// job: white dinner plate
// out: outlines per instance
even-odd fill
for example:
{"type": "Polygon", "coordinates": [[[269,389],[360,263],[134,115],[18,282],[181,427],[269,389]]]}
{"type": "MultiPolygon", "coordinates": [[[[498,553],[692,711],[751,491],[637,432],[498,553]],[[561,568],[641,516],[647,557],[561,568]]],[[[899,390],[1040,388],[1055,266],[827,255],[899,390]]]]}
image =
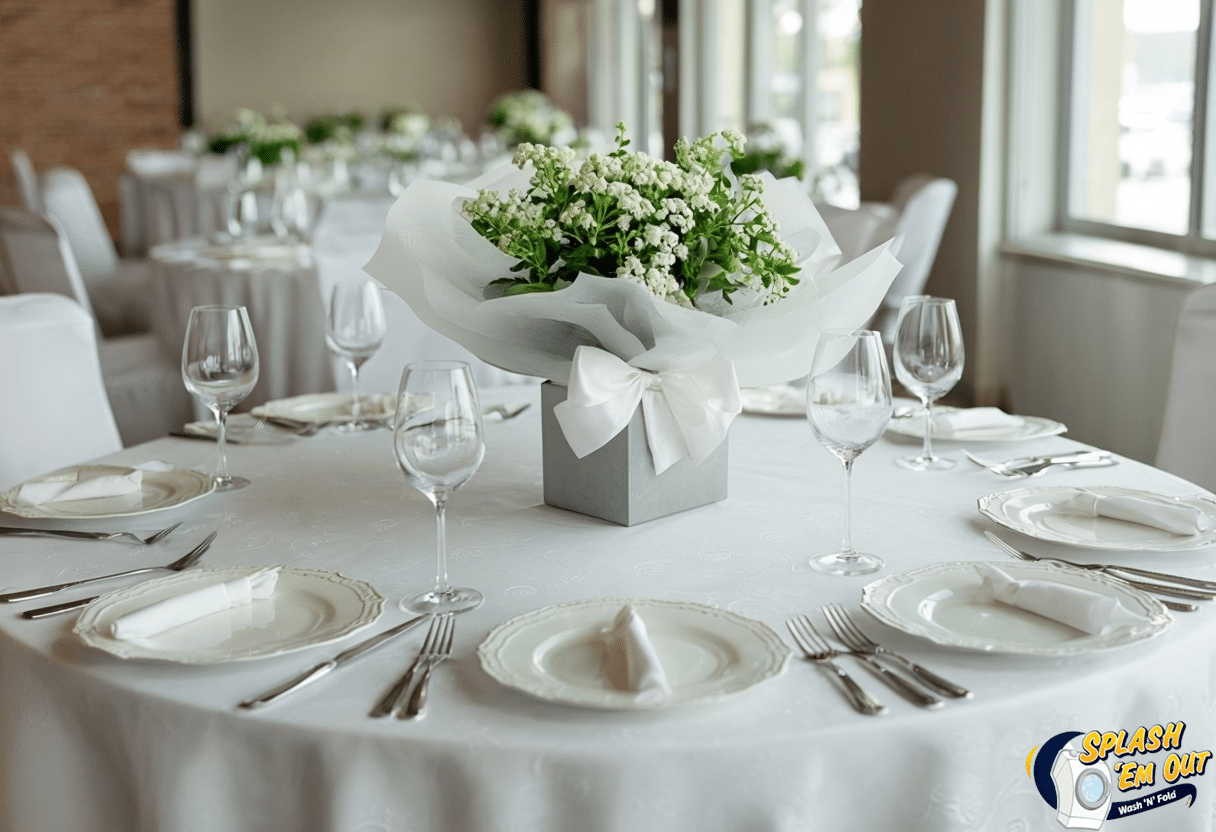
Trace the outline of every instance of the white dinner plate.
{"type": "Polygon", "coordinates": [[[740,388],[743,412],[757,415],[806,417],[806,390],[792,385],[779,384],[765,387],[740,388]]]}
{"type": "MultiPolygon", "coordinates": [[[[309,394],[267,402],[252,409],[251,413],[258,418],[279,418],[304,423],[330,424],[348,422],[351,416],[352,396],[348,393],[329,393],[309,394]]],[[[381,422],[392,420],[395,412],[396,396],[391,394],[378,393],[361,395],[362,416],[366,421],[381,422]]]]}
{"type": "Polygon", "coordinates": [[[172,596],[260,571],[263,567],[224,567],[189,571],[148,581],[102,596],[83,610],[73,630],[88,644],[125,659],[148,659],[190,664],[206,664],[247,660],[274,656],[341,639],[376,622],[385,600],[370,584],[329,571],[281,567],[273,595],[241,607],[216,613],[138,641],[116,639],[110,631],[116,618],[172,596]]]}
{"type": "Polygon", "coordinates": [[[548,701],[587,708],[611,710],[632,710],[668,708],[712,701],[740,693],[783,672],[790,654],[785,643],[765,624],[719,608],[692,603],[656,600],[596,599],[548,607],[513,618],[494,629],[477,649],[481,666],[500,683],[548,701]],[[602,650],[595,637],[611,626],[616,615],[625,604],[632,604],[643,621],[668,681],[671,695],[657,701],[640,701],[635,693],[614,688],[601,670],[602,650]]]}
{"type": "MultiPolygon", "coordinates": [[[[40,519],[97,519],[133,516],[180,506],[212,492],[215,487],[214,478],[208,474],[188,469],[173,469],[167,471],[145,470],[142,476],[140,491],[132,494],[83,500],[49,502],[36,505],[17,504],[16,499],[20,485],[0,494],[0,510],[21,517],[40,519]]],[[[129,472],[130,468],[119,466],[90,465],[67,468],[27,481],[32,482],[66,481],[77,479],[81,471],[91,476],[129,472]]]]}
{"type": "Polygon", "coordinates": [[[1066,656],[1130,645],[1161,634],[1173,620],[1158,600],[1104,574],[1065,567],[1052,563],[1002,562],[999,567],[1013,578],[1055,581],[1119,599],[1119,603],[1149,619],[1143,627],[1117,629],[1106,635],[1091,635],[1070,626],[994,600],[984,587],[973,562],[950,562],[890,575],[865,586],[862,592],[861,607],[881,621],[897,629],[943,645],[987,652],[1045,656],[1066,656]]]}
{"type": "MultiPolygon", "coordinates": [[[[980,427],[957,429],[933,429],[932,440],[967,442],[1001,442],[1031,440],[1065,433],[1067,429],[1064,424],[1047,418],[1031,416],[1015,416],[1018,422],[997,426],[980,427]]],[[[925,422],[923,411],[918,405],[916,410],[909,415],[891,419],[887,429],[893,433],[923,439],[925,422]]],[[[933,406],[934,415],[956,412],[961,409],[945,406],[933,406]]]]}
{"type": "Polygon", "coordinates": [[[1216,529],[1191,535],[1181,535],[1142,524],[1115,519],[1078,514],[1062,510],[1061,505],[1076,496],[1086,492],[1102,496],[1127,496],[1196,508],[1216,520],[1216,501],[1202,496],[1179,497],[1113,486],[1089,486],[1082,488],[1056,485],[1052,487],[1031,487],[996,493],[979,498],[978,506],[981,513],[1006,528],[1043,540],[1094,549],[1160,551],[1183,551],[1204,547],[1216,542],[1216,529]]]}

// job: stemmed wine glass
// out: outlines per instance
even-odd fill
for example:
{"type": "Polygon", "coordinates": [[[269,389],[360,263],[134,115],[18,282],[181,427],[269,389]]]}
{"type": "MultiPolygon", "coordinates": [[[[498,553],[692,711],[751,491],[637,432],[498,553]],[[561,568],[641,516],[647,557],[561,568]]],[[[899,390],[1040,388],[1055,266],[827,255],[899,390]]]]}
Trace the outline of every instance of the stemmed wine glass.
{"type": "Polygon", "coordinates": [[[924,406],[925,414],[923,449],[919,455],[897,459],[898,465],[915,470],[944,470],[956,466],[953,460],[935,455],[932,446],[932,403],[954,387],[961,377],[964,364],[964,346],[955,300],[925,296],[910,296],[903,300],[899,315],[893,353],[896,377],[911,392],[919,397],[924,406]]]}
{"type": "Polygon", "coordinates": [[[850,522],[851,473],[854,460],[880,437],[888,424],[892,409],[890,376],[881,335],[877,332],[861,330],[825,330],[820,336],[813,360],[807,388],[807,418],[818,441],[843,462],[845,473],[843,521],[843,537],[839,551],[818,555],[810,559],[810,565],[819,571],[839,575],[856,575],[875,571],[884,564],[877,556],[857,552],[852,546],[850,522]]]}
{"type": "Polygon", "coordinates": [[[397,461],[411,486],[426,495],[435,506],[437,522],[437,576],[434,588],[408,596],[400,604],[406,612],[437,614],[471,609],[481,604],[483,596],[474,589],[454,587],[449,583],[447,571],[445,521],[446,504],[451,495],[474,475],[484,456],[484,434],[477,393],[467,363],[453,361],[430,361],[408,365],[403,374],[398,394],[394,433],[394,450],[397,461]]]}
{"type": "Polygon", "coordinates": [[[217,490],[233,490],[248,486],[249,480],[229,475],[226,457],[226,422],[228,412],[250,394],[257,383],[259,372],[259,357],[254,335],[245,307],[217,306],[199,306],[192,309],[184,341],[181,364],[182,376],[187,390],[214,413],[217,423],[217,467],[215,479],[217,490]]]}
{"type": "Polygon", "coordinates": [[[352,403],[350,420],[339,427],[340,430],[355,431],[368,429],[373,425],[363,419],[358,383],[359,369],[382,345],[386,332],[385,317],[378,284],[371,279],[355,282],[339,282],[333,286],[326,329],[326,339],[329,349],[348,364],[352,380],[352,403]]]}

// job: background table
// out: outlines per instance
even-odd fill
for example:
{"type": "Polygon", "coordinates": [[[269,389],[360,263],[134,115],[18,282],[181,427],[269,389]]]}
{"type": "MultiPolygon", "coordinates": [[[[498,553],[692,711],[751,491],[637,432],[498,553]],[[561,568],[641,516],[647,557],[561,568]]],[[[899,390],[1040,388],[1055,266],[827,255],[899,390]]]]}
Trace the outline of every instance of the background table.
{"type": "MultiPolygon", "coordinates": [[[[851,661],[848,669],[891,709],[884,717],[855,714],[821,668],[794,658],[783,676],[722,703],[649,713],[594,712],[543,702],[498,685],[478,666],[476,647],[494,626],[514,616],[556,603],[603,597],[668,598],[716,605],[765,622],[784,635],[783,619],[837,601],[857,611],[860,588],[875,577],[837,578],[813,572],[805,559],[839,542],[842,474],[839,463],[815,442],[803,420],[741,416],[731,428],[730,497],[712,505],[628,529],[542,505],[538,404],[513,421],[487,423],[488,454],[480,472],[449,504],[448,523],[452,578],[484,591],[486,604],[457,618],[455,653],[433,679],[429,714],[419,723],[371,720],[365,714],[415,653],[423,635],[416,632],[271,707],[239,713],[234,704],[337,652],[334,644],[261,661],[202,667],[120,660],[82,645],[67,618],[25,621],[9,608],[0,615],[0,738],[6,773],[0,784],[0,829],[11,832],[59,829],[245,831],[465,829],[526,831],[907,830],[1039,830],[1059,826],[1026,772],[1028,754],[1058,732],[1120,729],[1184,720],[1183,751],[1213,749],[1214,608],[1180,615],[1165,635],[1138,646],[1069,658],[1007,657],[940,648],[862,618],[864,629],[976,692],[975,698],[925,712],[903,701],[851,661]]],[[[0,539],[0,583],[19,588],[167,560],[216,528],[220,535],[203,562],[212,566],[286,564],[335,570],[372,582],[389,602],[376,631],[405,619],[395,601],[433,579],[434,518],[430,502],[407,486],[391,457],[388,433],[325,434],[284,444],[231,447],[229,467],[254,485],[141,521],[149,529],[180,516],[185,525],[161,546],[0,539]]],[[[889,437],[859,458],[854,474],[854,541],[888,560],[882,575],[944,561],[1004,559],[984,538],[976,498],[1014,485],[962,460],[954,444],[940,447],[961,462],[955,471],[918,474],[893,464],[916,444],[889,437]]],[[[1195,778],[1199,799],[1119,820],[1120,831],[1213,829],[1214,786],[1209,773],[1195,778]]],[[[1041,484],[1116,484],[1190,495],[1194,485],[1126,460],[1118,467],[1054,473],[1041,484]]],[[[215,447],[205,442],[163,438],[114,457],[130,461],[162,457],[186,466],[210,466],[215,447]]],[[[1212,548],[1128,558],[1213,579],[1212,548]]],[[[986,448],[993,457],[1066,449],[1076,443],[1058,437],[986,448]]],[[[487,391],[482,404],[517,402],[534,388],[487,391]]],[[[1039,553],[1059,550],[1027,541],[1039,553]]]]}
{"type": "Polygon", "coordinates": [[[325,313],[312,251],[308,245],[267,240],[220,245],[199,238],[158,245],[151,250],[152,322],[167,355],[179,361],[190,311],[196,305],[215,304],[246,306],[258,345],[260,364],[259,381],[254,390],[238,408],[244,410],[273,399],[334,390],[333,362],[325,342],[325,313]]]}

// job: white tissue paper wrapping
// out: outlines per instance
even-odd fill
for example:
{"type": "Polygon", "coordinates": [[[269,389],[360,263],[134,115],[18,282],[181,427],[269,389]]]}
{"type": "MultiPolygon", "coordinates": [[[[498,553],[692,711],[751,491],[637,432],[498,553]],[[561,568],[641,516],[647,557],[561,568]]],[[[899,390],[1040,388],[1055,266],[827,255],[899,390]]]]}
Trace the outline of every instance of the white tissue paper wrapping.
{"type": "Polygon", "coordinates": [[[114,466],[83,466],[78,470],[66,474],[34,479],[21,485],[15,497],[15,502],[20,505],[35,506],[49,503],[113,497],[141,493],[143,472],[171,470],[172,464],[157,460],[152,460],[129,468],[114,466]]]}
{"type": "Polygon", "coordinates": [[[1024,580],[1014,579],[998,568],[986,563],[976,563],[975,567],[982,580],[983,587],[995,600],[1071,626],[1081,631],[1095,635],[1106,635],[1122,628],[1136,629],[1153,623],[1147,617],[1128,609],[1117,598],[1077,587],[1044,580],[1024,580]]]}
{"type": "Polygon", "coordinates": [[[619,690],[636,692],[639,702],[657,702],[667,697],[670,691],[665,673],[648,635],[645,624],[632,604],[627,604],[617,614],[610,629],[606,630],[599,638],[604,651],[604,671],[613,687],[619,690]]]}
{"type": "Polygon", "coordinates": [[[273,597],[278,575],[278,569],[265,569],[254,573],[229,580],[200,587],[159,601],[120,617],[112,623],[111,632],[115,638],[123,640],[147,639],[174,627],[192,622],[211,614],[247,605],[255,600],[273,597]]]}
{"type": "Polygon", "coordinates": [[[1153,527],[1179,535],[1194,535],[1212,529],[1216,524],[1209,515],[1191,506],[1173,504],[1132,496],[1106,496],[1084,491],[1059,505],[1061,511],[1087,516],[1111,518],[1153,527]]]}
{"type": "MultiPolygon", "coordinates": [[[[705,372],[715,376],[714,362],[731,361],[737,387],[781,383],[806,375],[822,328],[862,326],[874,312],[901,266],[884,244],[849,263],[837,266],[842,253],[804,189],[796,180],[777,180],[765,173],[764,203],[778,222],[781,235],[799,254],[799,282],[784,299],[766,306],[751,303],[746,289],[735,292],[733,306],[713,297],[699,299],[696,310],[658,299],[642,286],[625,280],[583,274],[562,290],[485,299],[485,288],[494,280],[511,275],[516,261],[481,236],[460,213],[460,206],[482,189],[526,188],[532,173],[506,165],[465,186],[426,180],[414,182],[391,208],[379,247],[364,269],[404,299],[425,324],[456,341],[486,362],[509,371],[569,384],[579,346],[605,351],[636,370],[665,375],[661,385],[689,388],[669,375],[705,372]]],[[[649,437],[655,457],[691,456],[701,451],[687,446],[687,431],[670,429],[670,422],[682,419],[669,404],[680,392],[652,399],[645,418],[665,418],[667,424],[649,437]],[[651,416],[659,407],[669,407],[671,418],[651,416]]],[[[595,412],[570,406],[561,426],[572,447],[611,440],[597,434],[595,412]]],[[[639,404],[632,378],[626,382],[606,381],[624,397],[613,409],[639,404]]],[[[730,422],[739,411],[737,400],[715,414],[707,405],[706,420],[730,422]]],[[[596,403],[597,393],[583,391],[577,398],[596,403]]],[[[708,390],[706,402],[722,400],[721,392],[708,390]]]]}

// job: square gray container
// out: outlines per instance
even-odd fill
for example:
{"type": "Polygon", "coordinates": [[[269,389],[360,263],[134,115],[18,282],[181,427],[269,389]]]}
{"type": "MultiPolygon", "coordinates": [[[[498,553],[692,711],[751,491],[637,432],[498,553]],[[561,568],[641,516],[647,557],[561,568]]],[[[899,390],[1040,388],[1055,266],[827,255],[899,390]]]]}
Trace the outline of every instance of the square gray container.
{"type": "Polygon", "coordinates": [[[630,526],[721,500],[727,496],[728,463],[727,440],[699,465],[688,459],[681,459],[661,474],[656,474],[645,434],[642,409],[638,408],[628,426],[601,448],[579,460],[571,450],[553,411],[555,405],[565,400],[567,387],[545,381],[542,386],[543,491],[546,505],[577,512],[626,526],[630,526]]]}

